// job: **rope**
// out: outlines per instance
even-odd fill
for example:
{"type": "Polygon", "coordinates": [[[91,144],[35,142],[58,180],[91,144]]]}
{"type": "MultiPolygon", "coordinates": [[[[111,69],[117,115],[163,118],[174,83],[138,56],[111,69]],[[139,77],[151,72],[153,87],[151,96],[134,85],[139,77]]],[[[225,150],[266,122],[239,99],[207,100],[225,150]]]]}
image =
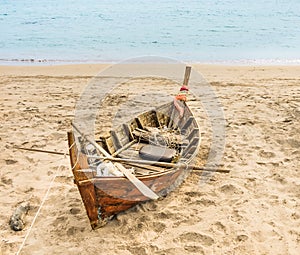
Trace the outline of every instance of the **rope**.
{"type": "MultiPolygon", "coordinates": [[[[78,164],[79,158],[79,151],[77,150],[76,162],[75,163],[72,167],[71,170],[73,171],[77,164],[78,164]]],[[[75,141],[69,146],[68,150],[70,151],[70,150],[76,143],[76,141],[75,141]]],[[[66,153],[65,155],[67,155],[66,153]]]]}
{"type": "MultiPolygon", "coordinates": [[[[67,153],[68,154],[67,150],[64,154],[64,158],[60,160],[60,163],[57,169],[57,172],[52,179],[48,188],[36,213],[25,236],[21,245],[19,249],[16,254],[17,255],[19,255],[23,248],[29,235],[30,235],[32,229],[44,204],[47,199],[54,182],[62,165],[61,161],[66,158],[67,153]]],[[[69,147],[69,150],[74,146],[75,142],[69,147]]],[[[78,162],[78,158],[77,156],[77,160],[74,165],[75,167],[78,162]]],[[[72,169],[73,170],[74,166],[72,169]]]]}

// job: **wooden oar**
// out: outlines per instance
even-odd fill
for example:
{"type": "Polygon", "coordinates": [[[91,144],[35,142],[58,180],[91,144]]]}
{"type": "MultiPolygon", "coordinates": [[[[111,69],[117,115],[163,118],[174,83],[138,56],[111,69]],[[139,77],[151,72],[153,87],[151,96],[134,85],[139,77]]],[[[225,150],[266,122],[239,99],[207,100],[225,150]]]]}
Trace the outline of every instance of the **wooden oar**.
{"type": "MultiPolygon", "coordinates": [[[[124,175],[143,195],[155,200],[159,198],[160,197],[156,194],[147,186],[135,176],[128,171],[125,167],[118,163],[116,163],[116,166],[124,175]]],[[[72,125],[77,132],[85,139],[95,147],[98,151],[99,152],[105,156],[105,159],[113,161],[111,155],[107,152],[99,145],[89,138],[78,129],[74,123],[72,123],[72,125]]]]}

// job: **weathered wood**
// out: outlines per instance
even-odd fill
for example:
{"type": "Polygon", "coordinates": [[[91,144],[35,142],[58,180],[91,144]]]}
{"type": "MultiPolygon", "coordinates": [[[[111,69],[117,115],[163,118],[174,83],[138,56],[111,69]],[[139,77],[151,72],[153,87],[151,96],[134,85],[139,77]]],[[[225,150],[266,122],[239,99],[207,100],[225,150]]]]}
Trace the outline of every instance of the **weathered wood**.
{"type": "MultiPolygon", "coordinates": [[[[124,167],[120,164],[115,164],[120,171],[135,185],[138,190],[151,199],[157,199],[158,197],[151,189],[144,184],[137,178],[132,174],[124,167]]],[[[84,135],[73,123],[73,127],[77,130],[82,137],[83,137],[89,142],[102,154],[106,157],[108,158],[112,158],[110,154],[108,153],[100,146],[92,140],[84,135]]]]}
{"type": "Polygon", "coordinates": [[[199,138],[200,136],[199,128],[194,128],[187,136],[186,138],[190,141],[195,138],[199,138]]]}
{"type": "MultiPolygon", "coordinates": [[[[225,173],[229,173],[231,171],[226,169],[213,168],[209,168],[201,167],[193,165],[187,165],[186,168],[188,169],[192,169],[192,171],[211,172],[225,173]]],[[[135,167],[142,168],[146,170],[153,171],[151,172],[158,173],[164,172],[168,169],[164,168],[160,168],[150,165],[142,165],[131,163],[127,163],[125,164],[131,166],[135,167]]]]}
{"type": "Polygon", "coordinates": [[[134,138],[134,137],[130,128],[128,124],[123,124],[123,126],[124,130],[130,141],[135,139],[134,138]]]}
{"type": "Polygon", "coordinates": [[[194,152],[195,150],[195,149],[197,146],[199,142],[199,137],[195,137],[188,143],[187,147],[183,148],[182,157],[186,157],[187,153],[190,152],[192,147],[194,148],[194,152]]]}
{"type": "Polygon", "coordinates": [[[159,166],[148,165],[144,165],[132,163],[126,163],[126,165],[142,169],[144,169],[157,173],[165,172],[167,168],[157,167],[159,166]]]}
{"type": "Polygon", "coordinates": [[[143,129],[144,128],[142,123],[140,119],[141,118],[136,117],[135,120],[137,124],[138,128],[143,129]]]}
{"type": "Polygon", "coordinates": [[[72,124],[72,125],[77,132],[85,139],[90,143],[102,154],[106,157],[110,157],[112,156],[99,145],[95,142],[80,131],[77,126],[73,123],[72,124]]]}
{"type": "Polygon", "coordinates": [[[192,116],[190,116],[181,129],[182,134],[185,135],[187,132],[187,130],[193,122],[194,121],[194,117],[192,116]]]}
{"type": "Polygon", "coordinates": [[[72,132],[68,132],[68,139],[69,149],[71,164],[73,170],[73,174],[75,179],[75,183],[79,184],[77,183],[80,181],[85,180],[87,184],[78,187],[81,196],[88,216],[90,220],[91,227],[94,229],[98,224],[98,212],[97,201],[95,192],[94,185],[88,178],[86,174],[82,172],[79,171],[83,168],[87,168],[89,167],[84,167],[81,165],[84,160],[81,153],[79,155],[79,159],[77,154],[78,152],[76,144],[74,144],[75,140],[74,135],[72,132]]]}
{"type": "Polygon", "coordinates": [[[187,86],[189,81],[191,71],[191,67],[190,66],[186,66],[184,77],[183,85],[187,86]]]}
{"type": "MultiPolygon", "coordinates": [[[[152,110],[141,114],[131,121],[113,129],[119,141],[120,145],[114,145],[112,135],[101,139],[101,144],[96,147],[101,156],[94,154],[88,157],[88,161],[97,162],[97,158],[101,161],[110,161],[119,166],[119,170],[124,172],[124,176],[89,176],[89,179],[81,180],[76,182],[81,193],[87,192],[87,195],[82,195],[86,207],[97,207],[89,211],[88,215],[93,228],[99,227],[108,219],[112,216],[142,202],[149,201],[150,198],[142,192],[137,188],[136,180],[140,182],[152,192],[158,196],[165,196],[176,187],[184,180],[191,170],[189,168],[201,169],[209,171],[219,171],[216,169],[208,169],[189,165],[199,149],[200,134],[196,120],[191,118],[190,123],[186,123],[193,114],[186,103],[185,108],[184,115],[179,122],[172,123],[171,116],[171,111],[174,107],[173,102],[156,107],[155,111],[152,110]],[[187,157],[180,160],[178,164],[141,160],[135,148],[136,146],[133,141],[131,147],[129,143],[134,140],[133,131],[147,127],[166,127],[169,123],[174,126],[185,131],[184,138],[180,137],[182,142],[177,149],[179,153],[184,151],[180,148],[184,145],[187,153],[187,157]],[[142,172],[147,170],[149,174],[136,176],[131,174],[130,169],[125,168],[122,164],[136,167],[138,171],[142,172]],[[112,155],[122,157],[126,158],[120,158],[112,157],[112,155]],[[133,175],[135,179],[130,180],[133,175]],[[96,210],[98,213],[96,217],[96,210]]],[[[78,171],[77,167],[83,169],[84,162],[74,148],[75,154],[70,155],[73,159],[75,178],[81,178],[78,174],[94,174],[94,171],[89,172],[88,170],[78,171]]],[[[190,72],[187,68],[184,80],[184,86],[188,84],[190,72]]],[[[175,111],[173,114],[177,116],[178,115],[175,111]]]]}
{"type": "MultiPolygon", "coordinates": [[[[124,158],[108,158],[95,156],[91,156],[94,158],[98,158],[103,160],[107,160],[115,162],[128,163],[140,164],[145,165],[151,165],[163,167],[172,168],[179,168],[184,167],[188,169],[196,169],[206,171],[218,171],[226,173],[230,172],[230,170],[222,169],[213,169],[201,167],[193,165],[184,164],[179,162],[180,163],[171,163],[154,161],[146,160],[139,160],[124,158]]],[[[196,145],[195,148],[197,147],[196,145]]]]}
{"type": "Polygon", "coordinates": [[[107,148],[107,151],[111,154],[115,153],[116,151],[116,150],[113,143],[112,137],[107,137],[109,138],[105,138],[105,144],[107,148]]]}
{"type": "Polygon", "coordinates": [[[135,143],[136,143],[136,140],[132,140],[132,141],[125,145],[121,148],[112,154],[111,156],[114,157],[118,155],[123,151],[127,149],[135,143]]]}
{"type": "Polygon", "coordinates": [[[27,148],[23,147],[13,146],[13,148],[23,150],[35,152],[48,153],[48,154],[63,155],[70,155],[67,153],[59,152],[47,150],[35,149],[31,148],[27,148]]]}
{"type": "Polygon", "coordinates": [[[73,173],[75,172],[73,171],[80,169],[80,167],[78,163],[77,156],[77,148],[78,147],[74,146],[75,140],[74,136],[72,132],[69,132],[67,133],[68,137],[68,142],[70,158],[70,161],[73,173]]]}
{"type": "Polygon", "coordinates": [[[118,149],[122,148],[122,145],[115,131],[111,130],[110,133],[113,140],[113,145],[114,143],[115,150],[120,150],[118,149]]]}
{"type": "Polygon", "coordinates": [[[148,187],[132,174],[121,164],[119,163],[115,163],[116,167],[134,184],[142,194],[154,200],[158,199],[160,197],[156,194],[148,187]]]}
{"type": "Polygon", "coordinates": [[[87,181],[86,185],[78,186],[80,194],[82,198],[87,214],[90,220],[91,225],[93,229],[97,226],[98,222],[98,209],[97,205],[98,205],[96,196],[95,191],[95,187],[92,181],[87,181]]]}

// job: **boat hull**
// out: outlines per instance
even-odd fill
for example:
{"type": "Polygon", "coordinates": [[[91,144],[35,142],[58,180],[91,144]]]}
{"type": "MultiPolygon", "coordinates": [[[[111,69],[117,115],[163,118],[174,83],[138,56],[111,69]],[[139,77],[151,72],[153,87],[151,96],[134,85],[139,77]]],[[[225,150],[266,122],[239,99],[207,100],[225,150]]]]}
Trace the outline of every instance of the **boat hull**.
{"type": "MultiPolygon", "coordinates": [[[[77,185],[88,215],[91,225],[93,229],[103,226],[107,221],[115,215],[128,209],[136,205],[150,200],[148,197],[144,196],[130,180],[123,176],[119,177],[115,176],[98,176],[95,170],[90,167],[88,156],[80,149],[77,146],[73,132],[69,132],[68,135],[70,158],[75,184],[77,185]]],[[[185,164],[177,164],[182,167],[170,168],[162,168],[163,171],[136,177],[141,181],[160,197],[164,197],[179,185],[186,178],[190,171],[186,166],[191,162],[198,152],[200,140],[200,134],[198,125],[192,115],[191,111],[186,107],[185,115],[178,127],[184,135],[187,141],[182,150],[179,162],[185,164]]],[[[153,112],[136,119],[125,127],[133,129],[139,127],[145,126],[145,123],[140,123],[144,120],[148,121],[148,124],[153,126],[157,125],[157,119],[153,122],[153,112]]],[[[116,139],[120,141],[124,140],[118,138],[118,132],[113,132],[114,137],[110,137],[106,141],[106,148],[104,143],[100,144],[111,154],[115,154],[119,150],[118,146],[114,146],[116,139]],[[112,139],[111,147],[108,147],[112,139]]],[[[175,112],[171,102],[161,115],[165,125],[169,125],[173,118],[169,117],[175,112]],[[167,113],[168,118],[164,117],[167,113]]],[[[127,133],[126,130],[119,133],[127,133]]],[[[128,134],[129,138],[133,134],[128,134]]],[[[130,168],[125,163],[125,167],[130,168]]]]}

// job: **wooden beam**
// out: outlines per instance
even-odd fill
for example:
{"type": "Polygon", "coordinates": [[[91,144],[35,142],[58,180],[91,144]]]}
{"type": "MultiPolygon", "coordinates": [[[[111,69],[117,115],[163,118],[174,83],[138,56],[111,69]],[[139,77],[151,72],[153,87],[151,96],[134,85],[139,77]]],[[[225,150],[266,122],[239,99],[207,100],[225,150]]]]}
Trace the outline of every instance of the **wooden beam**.
{"type": "Polygon", "coordinates": [[[186,66],[184,77],[183,85],[187,86],[189,81],[191,71],[191,67],[190,66],[186,66]]]}
{"type": "Polygon", "coordinates": [[[182,134],[185,135],[188,128],[192,123],[194,119],[194,117],[192,116],[190,116],[181,129],[182,134]]]}
{"type": "Polygon", "coordinates": [[[132,145],[137,142],[135,141],[137,140],[132,140],[132,141],[128,143],[118,150],[111,155],[113,157],[117,156],[119,154],[123,151],[127,149],[132,145]]]}
{"type": "Polygon", "coordinates": [[[178,168],[185,167],[189,169],[193,169],[211,172],[216,172],[229,173],[230,171],[231,170],[224,169],[199,167],[199,166],[192,165],[188,165],[183,163],[171,163],[155,161],[147,160],[142,160],[136,159],[138,160],[133,159],[123,158],[114,158],[110,157],[110,158],[95,156],[90,156],[88,157],[95,158],[96,158],[104,160],[108,160],[113,162],[130,163],[141,164],[145,165],[162,166],[160,167],[178,168]]]}
{"type": "Polygon", "coordinates": [[[13,147],[13,148],[23,150],[35,152],[39,152],[51,154],[62,155],[70,155],[67,153],[60,152],[45,150],[37,149],[29,148],[14,146],[13,147]]]}
{"type": "Polygon", "coordinates": [[[129,139],[130,140],[134,140],[134,137],[128,124],[123,124],[123,127],[125,132],[129,139]]]}
{"type": "Polygon", "coordinates": [[[121,147],[122,149],[122,145],[115,131],[111,130],[110,132],[113,142],[114,146],[116,150],[116,151],[120,149],[121,147]]]}
{"type": "Polygon", "coordinates": [[[139,117],[136,117],[135,120],[137,124],[138,128],[143,129],[144,129],[143,125],[139,117]]]}

